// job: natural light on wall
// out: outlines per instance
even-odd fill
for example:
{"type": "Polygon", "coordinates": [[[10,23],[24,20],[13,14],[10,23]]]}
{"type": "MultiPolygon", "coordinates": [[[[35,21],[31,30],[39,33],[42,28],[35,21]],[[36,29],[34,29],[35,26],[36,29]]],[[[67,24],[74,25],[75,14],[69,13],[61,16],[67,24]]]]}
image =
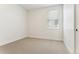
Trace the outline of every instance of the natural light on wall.
{"type": "Polygon", "coordinates": [[[62,11],[61,13],[62,8],[60,6],[57,6],[49,8],[48,13],[48,28],[51,29],[59,29],[60,28],[60,24],[61,18],[60,20],[61,16],[62,11]]]}

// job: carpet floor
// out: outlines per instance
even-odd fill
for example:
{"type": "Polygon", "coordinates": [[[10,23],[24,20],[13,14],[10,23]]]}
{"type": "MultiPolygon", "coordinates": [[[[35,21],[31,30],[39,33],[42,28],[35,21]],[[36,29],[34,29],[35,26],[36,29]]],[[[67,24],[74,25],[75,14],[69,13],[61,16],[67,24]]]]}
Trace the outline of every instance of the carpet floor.
{"type": "Polygon", "coordinates": [[[64,47],[64,42],[62,41],[46,40],[44,39],[39,39],[27,38],[29,39],[25,38],[24,39],[18,40],[14,42],[10,43],[6,45],[0,46],[0,53],[3,54],[67,54],[68,52],[65,46],[64,47]]]}

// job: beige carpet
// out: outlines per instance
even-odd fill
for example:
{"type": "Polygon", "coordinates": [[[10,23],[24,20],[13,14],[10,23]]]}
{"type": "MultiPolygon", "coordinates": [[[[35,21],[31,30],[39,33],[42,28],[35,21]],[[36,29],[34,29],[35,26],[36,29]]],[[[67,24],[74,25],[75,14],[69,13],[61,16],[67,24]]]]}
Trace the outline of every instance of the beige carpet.
{"type": "Polygon", "coordinates": [[[7,53],[16,54],[14,53],[21,54],[64,54],[68,53],[65,46],[64,47],[64,43],[60,41],[47,40],[43,39],[30,39],[32,38],[26,39],[27,38],[20,40],[19,40],[8,44],[0,47],[0,53],[7,53]]]}

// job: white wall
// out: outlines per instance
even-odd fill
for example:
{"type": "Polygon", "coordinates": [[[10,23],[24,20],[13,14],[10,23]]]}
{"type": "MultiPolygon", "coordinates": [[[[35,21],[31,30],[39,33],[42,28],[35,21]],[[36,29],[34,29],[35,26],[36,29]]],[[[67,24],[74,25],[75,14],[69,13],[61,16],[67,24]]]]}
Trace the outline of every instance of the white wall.
{"type": "MultiPolygon", "coordinates": [[[[62,40],[62,25],[60,29],[61,30],[54,30],[56,29],[49,30],[48,27],[48,17],[47,19],[48,15],[48,8],[41,8],[37,9],[31,10],[28,12],[29,20],[29,37],[38,38],[48,39],[57,40],[62,40]]],[[[61,18],[62,18],[62,17],[61,16],[61,18]]],[[[62,24],[62,23],[61,22],[61,24],[62,24]]]]}
{"type": "Polygon", "coordinates": [[[25,10],[19,6],[17,5],[5,5],[7,4],[1,5],[0,3],[0,45],[3,45],[7,43],[12,42],[19,39],[26,37],[27,37],[27,14],[26,10],[25,10]]]}
{"type": "Polygon", "coordinates": [[[74,5],[70,4],[71,5],[68,4],[66,5],[64,5],[63,11],[64,9],[63,13],[64,17],[63,16],[64,21],[63,19],[64,23],[63,22],[64,27],[63,25],[64,31],[64,42],[66,46],[70,53],[74,53],[74,5]]]}

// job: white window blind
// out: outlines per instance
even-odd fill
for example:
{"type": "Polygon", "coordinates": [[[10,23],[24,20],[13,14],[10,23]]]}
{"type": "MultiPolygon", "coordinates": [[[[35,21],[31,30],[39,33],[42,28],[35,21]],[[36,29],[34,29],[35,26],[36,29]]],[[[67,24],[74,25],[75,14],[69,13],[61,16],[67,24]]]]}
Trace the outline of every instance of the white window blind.
{"type": "Polygon", "coordinates": [[[59,25],[60,17],[60,13],[61,13],[60,9],[61,11],[60,7],[53,7],[55,8],[51,8],[48,12],[48,28],[51,29],[59,29],[60,27],[59,28],[60,24],[59,25]]]}

